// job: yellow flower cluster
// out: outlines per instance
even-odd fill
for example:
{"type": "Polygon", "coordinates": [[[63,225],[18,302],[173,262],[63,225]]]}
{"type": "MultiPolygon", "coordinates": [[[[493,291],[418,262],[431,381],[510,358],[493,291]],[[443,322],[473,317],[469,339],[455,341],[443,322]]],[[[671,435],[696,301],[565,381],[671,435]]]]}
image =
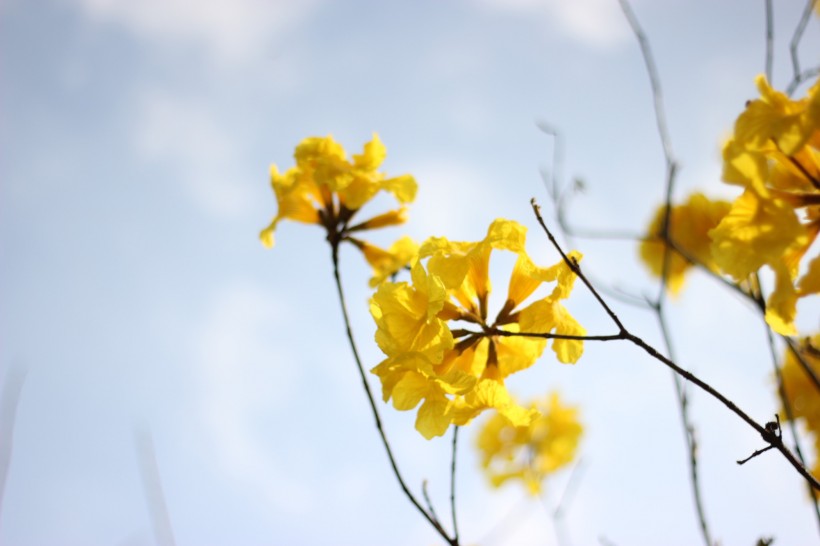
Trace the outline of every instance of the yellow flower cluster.
{"type": "Polygon", "coordinates": [[[745,190],[734,202],[729,212],[711,233],[713,257],[718,266],[737,281],[742,281],[765,265],[769,266],[775,273],[775,287],[767,303],[766,320],[776,332],[786,335],[795,335],[796,299],[820,292],[820,255],[810,259],[801,274],[801,263],[820,230],[820,82],[815,84],[804,99],[794,100],[770,87],[764,76],[758,76],[757,83],[761,98],[748,103],[746,110],[736,120],[734,134],[723,148],[724,164],[723,177],[726,182],[742,186],[745,190]]]}
{"type": "MultiPolygon", "coordinates": [[[[820,396],[818,396],[816,386],[788,348],[785,355],[785,363],[782,370],[785,393],[791,407],[794,420],[803,420],[808,431],[813,434],[815,443],[815,453],[820,455],[820,396]]],[[[807,361],[814,373],[820,375],[820,334],[816,334],[810,339],[806,339],[801,345],[800,351],[803,358],[807,361]]],[[[815,477],[820,477],[820,457],[816,457],[812,472],[815,477]]]]}
{"type": "MultiPolygon", "coordinates": [[[[685,254],[683,255],[672,250],[669,257],[667,273],[667,286],[673,294],[678,293],[683,285],[686,272],[692,265],[687,257],[716,272],[717,268],[712,257],[709,231],[716,227],[730,209],[730,203],[719,200],[711,200],[700,193],[694,193],[684,204],[673,206],[669,215],[669,239],[685,254]]],[[[640,246],[640,255],[644,263],[656,277],[663,275],[664,244],[663,239],[663,224],[667,207],[662,206],[657,209],[648,229],[647,237],[640,246]]]]}
{"type": "Polygon", "coordinates": [[[482,465],[493,486],[497,487],[511,480],[522,480],[531,494],[540,494],[544,479],[550,474],[571,462],[575,457],[583,428],[577,417],[578,408],[563,405],[557,393],[552,393],[548,399],[539,400],[530,406],[540,414],[527,426],[515,426],[498,414],[492,416],[482,428],[477,438],[477,446],[482,456],[482,465]]]}
{"type": "MultiPolygon", "coordinates": [[[[484,410],[494,408],[515,426],[528,426],[537,415],[535,409],[525,409],[514,402],[504,385],[504,379],[511,374],[529,367],[540,357],[548,342],[542,338],[504,336],[514,332],[547,333],[581,336],[586,333],[560,302],[569,296],[576,276],[563,261],[546,268],[536,266],[524,252],[526,229],[516,222],[500,219],[493,222],[483,240],[476,242],[452,242],[444,238],[431,238],[422,245],[411,271],[411,282],[381,283],[369,306],[377,326],[376,341],[387,357],[371,371],[381,379],[384,401],[391,400],[397,410],[411,410],[420,404],[415,427],[426,439],[442,435],[451,424],[464,425],[484,410]],[[507,299],[494,319],[487,317],[490,290],[489,261],[493,250],[508,250],[517,256],[509,283],[507,299]],[[544,282],[555,282],[552,293],[522,308],[522,304],[544,282]]],[[[583,341],[574,339],[554,339],[551,347],[561,362],[575,363],[583,352],[583,341]]],[[[571,259],[580,260],[580,253],[571,253],[571,259]]]]}
{"type": "Polygon", "coordinates": [[[349,160],[343,147],[330,136],[305,138],[296,148],[294,155],[296,166],[281,174],[276,165],[271,165],[271,185],[277,201],[278,211],[271,223],[259,235],[264,246],[272,247],[274,243],[274,232],[279,222],[286,219],[311,224],[318,224],[326,229],[328,241],[332,244],[348,241],[360,249],[374,270],[375,277],[370,283],[380,282],[406,265],[418,247],[408,238],[402,239],[387,251],[356,238],[353,233],[404,223],[407,219],[406,204],[414,200],[417,189],[416,181],[410,174],[389,178],[377,170],[386,157],[386,149],[375,133],[373,139],[364,145],[363,152],[349,160]],[[380,191],[385,191],[393,195],[402,206],[398,208],[354,224],[353,220],[360,209],[380,191]]]}

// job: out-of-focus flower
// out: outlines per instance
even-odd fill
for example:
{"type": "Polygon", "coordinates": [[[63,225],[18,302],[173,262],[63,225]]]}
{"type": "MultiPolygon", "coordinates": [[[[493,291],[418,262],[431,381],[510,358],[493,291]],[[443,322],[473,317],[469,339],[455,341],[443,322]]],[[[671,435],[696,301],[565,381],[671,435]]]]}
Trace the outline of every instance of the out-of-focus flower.
{"type": "MultiPolygon", "coordinates": [[[[814,476],[820,478],[820,398],[816,386],[791,351],[787,348],[782,371],[785,393],[791,407],[793,418],[797,421],[802,420],[807,430],[814,436],[815,448],[815,464],[812,470],[814,476]]],[[[809,365],[816,375],[820,375],[820,334],[816,334],[812,337],[805,339],[800,346],[800,354],[809,365]]],[[[784,411],[780,415],[787,415],[784,411]]]]}
{"type": "Polygon", "coordinates": [[[417,189],[416,180],[410,174],[389,178],[377,170],[386,156],[386,149],[376,134],[365,146],[363,152],[349,160],[344,149],[331,136],[306,138],[297,146],[294,155],[297,165],[281,174],[275,164],[271,168],[271,183],[278,205],[278,212],[272,221],[259,235],[264,246],[272,247],[274,243],[274,232],[279,222],[286,219],[306,223],[317,224],[325,228],[329,243],[336,244],[348,240],[364,251],[368,249],[370,256],[364,255],[377,271],[375,276],[384,278],[407,264],[412,256],[407,254],[408,245],[404,241],[392,253],[392,265],[387,267],[385,258],[376,259],[378,266],[374,264],[375,247],[353,237],[354,233],[404,223],[408,217],[404,204],[414,201],[417,189]],[[354,224],[358,211],[380,191],[385,191],[393,195],[402,206],[354,224]],[[405,261],[400,264],[396,263],[400,256],[405,261]]]}
{"type": "MultiPolygon", "coordinates": [[[[708,235],[709,231],[716,227],[729,210],[731,205],[728,201],[712,200],[700,193],[693,193],[685,204],[672,206],[669,217],[669,239],[688,257],[695,260],[700,264],[712,270],[718,270],[711,255],[711,240],[708,235]]],[[[667,207],[661,205],[656,212],[649,226],[646,240],[640,244],[640,255],[643,262],[655,276],[660,277],[663,273],[663,264],[665,244],[663,240],[663,223],[667,207]]],[[[667,287],[674,294],[679,292],[684,282],[686,272],[692,265],[688,259],[674,250],[670,250],[667,274],[667,287]]]]}
{"type": "Polygon", "coordinates": [[[482,466],[492,485],[497,487],[511,480],[522,480],[531,494],[539,494],[546,477],[575,459],[583,428],[579,421],[577,408],[563,405],[557,393],[552,393],[549,397],[536,402],[531,405],[540,415],[527,426],[515,426],[497,414],[492,416],[481,429],[477,439],[477,444],[481,457],[482,466]]]}
{"type": "MultiPolygon", "coordinates": [[[[586,333],[560,302],[568,297],[576,276],[563,261],[547,268],[535,266],[524,250],[525,228],[515,222],[498,219],[490,226],[485,238],[478,242],[452,242],[444,238],[432,238],[422,244],[411,272],[411,283],[382,283],[371,301],[371,312],[377,325],[376,341],[387,358],[372,370],[381,379],[384,401],[392,398],[395,409],[411,410],[421,402],[415,426],[425,438],[442,435],[450,424],[464,425],[485,409],[493,408],[515,425],[527,426],[537,413],[515,403],[503,383],[507,376],[530,366],[540,357],[548,341],[542,338],[508,336],[515,332],[544,333],[582,336],[586,333]],[[508,285],[508,296],[495,318],[489,319],[489,261],[492,250],[507,250],[518,256],[508,285]],[[555,282],[551,294],[522,307],[524,302],[544,282],[555,282]]],[[[576,339],[553,339],[552,347],[561,362],[575,363],[583,352],[583,341],[576,339]]],[[[580,253],[572,252],[571,259],[580,260],[580,253]]]]}
{"type": "Polygon", "coordinates": [[[820,81],[810,89],[806,98],[796,101],[770,87],[763,75],[756,79],[761,98],[750,102],[736,121],[734,135],[726,144],[723,151],[724,164],[723,177],[726,182],[742,186],[744,191],[718,226],[710,232],[714,259],[720,269],[740,282],[766,264],[775,272],[775,287],[767,303],[766,320],[775,331],[787,335],[796,335],[795,322],[797,298],[817,293],[820,286],[820,255],[810,259],[805,273],[801,276],[801,263],[820,230],[820,106],[820,81]]]}
{"type": "Polygon", "coordinates": [[[351,237],[350,241],[360,249],[366,259],[373,269],[374,276],[370,279],[370,286],[375,287],[407,266],[418,253],[419,246],[410,236],[405,236],[393,243],[390,248],[386,250],[366,242],[351,237]]]}

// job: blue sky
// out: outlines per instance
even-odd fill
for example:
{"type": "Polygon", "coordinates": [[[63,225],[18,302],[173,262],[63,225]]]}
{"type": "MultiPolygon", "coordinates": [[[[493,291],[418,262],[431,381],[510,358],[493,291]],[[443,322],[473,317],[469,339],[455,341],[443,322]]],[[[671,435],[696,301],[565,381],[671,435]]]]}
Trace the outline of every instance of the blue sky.
{"type": "MultiPolygon", "coordinates": [[[[133,431],[150,430],[176,544],[436,544],[436,537],[401,495],[382,451],[345,340],[326,247],[316,226],[281,224],[274,250],[264,250],[256,236],[276,212],[267,177],[270,163],[291,167],[293,147],[305,136],[331,134],[353,153],[377,131],[388,148],[387,173],[413,173],[421,187],[407,227],[373,235],[383,245],[402,233],[476,241],[495,217],[513,218],[530,227],[529,252],[541,265],[557,261],[533,220],[528,199],[549,203],[538,169],[550,167],[551,141],[535,127],[538,120],[560,129],[566,143],[562,175],[583,178],[588,191],[575,201],[572,219],[580,226],[640,231],[662,198],[664,169],[642,58],[615,0],[488,0],[436,2],[193,0],[8,0],[0,6],[0,361],[3,369],[26,369],[0,523],[0,545],[155,545],[133,431]]],[[[577,366],[562,366],[545,356],[526,378],[509,383],[523,398],[555,389],[580,406],[586,429],[583,478],[563,523],[574,544],[592,544],[602,535],[616,544],[691,544],[699,542],[671,376],[658,364],[626,346],[590,344],[577,366]]],[[[633,5],[652,42],[662,78],[674,149],[682,165],[676,196],[698,189],[730,197],[737,191],[720,184],[719,146],[746,100],[755,97],[754,78],[764,67],[764,3],[643,0],[633,5]]],[[[734,461],[761,446],[753,432],[704,395],[694,394],[692,411],[700,434],[705,504],[714,535],[726,544],[748,544],[770,534],[783,544],[805,543],[817,529],[800,479],[774,453],[739,468],[734,461]]],[[[777,411],[764,334],[757,316],[708,279],[695,273],[670,311],[682,363],[723,390],[761,422],[777,411]]],[[[492,492],[479,474],[470,427],[463,431],[459,465],[460,526],[465,544],[554,544],[554,529],[543,507],[514,486],[492,492]]],[[[384,406],[383,413],[402,468],[415,492],[425,478],[440,513],[446,512],[450,439],[425,441],[412,429],[413,417],[384,406]]],[[[635,293],[655,293],[631,243],[575,241],[592,275],[635,293]]],[[[341,255],[354,329],[368,365],[380,362],[366,305],[368,268],[349,250],[341,255]]],[[[782,88],[791,77],[787,46],[803,2],[775,6],[775,84],[782,88]]],[[[609,325],[591,299],[579,290],[569,307],[590,332],[608,333],[609,325]]],[[[628,307],[618,308],[629,325],[648,340],[659,342],[652,315],[628,307]]],[[[820,33],[814,17],[801,50],[805,67],[820,63],[820,33]]],[[[565,472],[547,484],[547,504],[556,505],[569,476],[565,472]]],[[[816,313],[803,312],[805,331],[817,328],[816,313]]]]}

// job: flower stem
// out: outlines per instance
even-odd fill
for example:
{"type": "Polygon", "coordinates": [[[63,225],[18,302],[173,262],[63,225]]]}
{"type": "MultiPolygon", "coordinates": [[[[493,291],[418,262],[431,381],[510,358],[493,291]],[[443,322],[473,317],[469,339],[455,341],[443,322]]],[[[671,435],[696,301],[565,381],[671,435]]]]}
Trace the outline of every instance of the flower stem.
{"type": "Polygon", "coordinates": [[[342,311],[347,336],[362,383],[373,414],[376,426],[394,474],[404,494],[437,532],[443,538],[452,546],[458,546],[458,537],[451,538],[436,519],[423,508],[407,486],[400,472],[385,432],[379,412],[365,373],[352,332],[339,270],[339,241],[331,241],[332,257],[335,283],[342,311]]]}

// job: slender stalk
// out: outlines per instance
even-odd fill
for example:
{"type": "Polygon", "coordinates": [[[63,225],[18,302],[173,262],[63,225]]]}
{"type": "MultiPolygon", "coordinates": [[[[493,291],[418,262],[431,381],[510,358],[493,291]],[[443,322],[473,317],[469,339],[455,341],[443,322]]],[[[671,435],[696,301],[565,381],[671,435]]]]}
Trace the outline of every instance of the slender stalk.
{"type": "Polygon", "coordinates": [[[765,72],[767,80],[771,83],[773,76],[773,33],[773,13],[772,0],[765,0],[765,32],[766,42],[765,65],[765,72]]]}
{"type": "MultiPolygon", "coordinates": [[[[678,167],[673,151],[664,108],[660,78],[648,39],[626,0],[619,0],[622,9],[638,41],[650,81],[659,136],[663,149],[666,166],[665,197],[662,227],[662,241],[669,241],[672,219],[672,198],[678,167]]],[[[673,379],[687,450],[691,485],[700,529],[706,546],[712,546],[712,539],[706,519],[698,473],[697,445],[694,426],[690,421],[687,387],[677,374],[673,373],[673,379]]],[[[673,358],[671,339],[666,323],[664,310],[672,251],[668,244],[664,244],[663,249],[661,273],[657,299],[653,307],[662,332],[667,354],[673,358]]]]}
{"type": "MultiPolygon", "coordinates": [[[[742,410],[732,401],[713,387],[690,372],[680,367],[673,361],[659,353],[656,349],[637,336],[628,331],[618,317],[586,277],[575,260],[569,258],[557,242],[553,234],[546,225],[540,212],[540,208],[533,198],[532,206],[538,222],[546,234],[553,247],[557,250],[566,264],[577,276],[590,292],[620,331],[615,336],[589,336],[590,340],[603,339],[620,339],[627,340],[639,347],[650,356],[659,361],[687,380],[693,383],[719,401],[759,433],[763,439],[774,446],[798,472],[802,476],[816,489],[820,489],[820,483],[779,439],[773,437],[766,428],[758,423],[742,410]]],[[[523,332],[517,334],[525,336],[531,335],[523,332]]],[[[533,333],[532,337],[544,337],[533,333]]]]}
{"type": "Polygon", "coordinates": [[[394,474],[402,490],[407,498],[446,542],[452,546],[458,546],[458,539],[450,537],[437,520],[423,508],[407,486],[400,472],[395,458],[383,427],[382,421],[364,370],[353,335],[340,276],[339,267],[339,241],[331,241],[332,257],[334,278],[343,315],[347,336],[364,389],[373,414],[376,426],[394,474]]]}
{"type": "Polygon", "coordinates": [[[798,49],[815,4],[817,0],[808,0],[806,4],[793,34],[789,47],[793,71],[793,77],[792,81],[787,88],[787,92],[790,96],[801,83],[810,76],[804,77],[806,72],[801,71],[798,49]]]}
{"type": "Polygon", "coordinates": [[[453,427],[452,454],[450,496],[451,512],[453,524],[453,539],[457,544],[459,540],[459,535],[456,512],[456,503],[455,486],[456,472],[457,446],[459,427],[455,424],[453,427]]]}

